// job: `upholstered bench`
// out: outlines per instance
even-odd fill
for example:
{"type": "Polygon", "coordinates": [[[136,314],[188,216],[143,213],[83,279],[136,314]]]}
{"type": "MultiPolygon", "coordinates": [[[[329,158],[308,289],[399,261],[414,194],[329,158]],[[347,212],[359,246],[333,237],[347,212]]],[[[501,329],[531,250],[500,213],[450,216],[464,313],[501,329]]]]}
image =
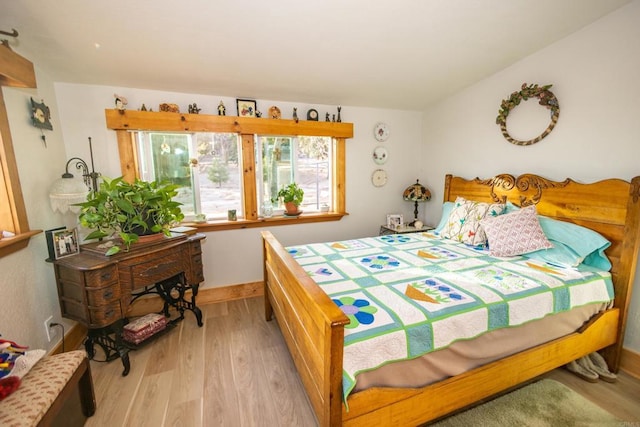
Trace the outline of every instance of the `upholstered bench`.
{"type": "Polygon", "coordinates": [[[45,357],[38,361],[23,378],[19,388],[0,402],[0,426],[8,427],[66,425],[83,425],[86,418],[94,414],[95,410],[95,399],[89,362],[85,352],[77,350],[45,357]],[[79,397],[82,414],[73,414],[68,412],[65,404],[79,397]]]}

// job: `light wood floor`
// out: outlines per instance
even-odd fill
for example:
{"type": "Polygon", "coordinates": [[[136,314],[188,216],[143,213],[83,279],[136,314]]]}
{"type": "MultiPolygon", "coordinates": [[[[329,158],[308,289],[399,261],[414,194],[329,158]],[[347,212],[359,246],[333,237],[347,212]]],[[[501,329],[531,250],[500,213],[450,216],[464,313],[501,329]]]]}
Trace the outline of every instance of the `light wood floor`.
{"type": "MultiPolygon", "coordinates": [[[[131,371],[127,377],[121,377],[122,366],[119,360],[108,363],[91,362],[98,409],[94,416],[88,419],[86,426],[231,426],[313,426],[317,423],[276,322],[266,322],[264,318],[263,299],[260,297],[203,306],[204,327],[199,328],[192,313],[188,312],[185,319],[173,330],[140,350],[130,353],[131,371]]],[[[545,376],[564,383],[620,418],[629,421],[640,421],[640,381],[623,373],[615,385],[602,382],[594,384],[584,382],[566,371],[558,369],[545,376]]]]}

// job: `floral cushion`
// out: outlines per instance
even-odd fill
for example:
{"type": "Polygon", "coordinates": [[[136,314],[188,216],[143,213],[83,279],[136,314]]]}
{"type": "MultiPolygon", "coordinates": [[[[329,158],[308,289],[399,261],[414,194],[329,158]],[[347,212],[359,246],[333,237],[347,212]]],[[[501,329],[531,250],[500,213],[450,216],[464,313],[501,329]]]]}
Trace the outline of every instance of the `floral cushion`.
{"type": "Polygon", "coordinates": [[[440,236],[475,246],[481,245],[485,245],[487,240],[485,233],[480,224],[480,221],[489,216],[490,217],[498,216],[504,212],[505,205],[497,203],[493,204],[471,201],[458,197],[445,225],[440,232],[440,236]]]}
{"type": "Polygon", "coordinates": [[[520,210],[495,217],[487,218],[481,221],[483,227],[488,239],[490,254],[497,257],[514,256],[539,250],[554,247],[546,237],[539,223],[535,206],[529,206],[520,210]]]}

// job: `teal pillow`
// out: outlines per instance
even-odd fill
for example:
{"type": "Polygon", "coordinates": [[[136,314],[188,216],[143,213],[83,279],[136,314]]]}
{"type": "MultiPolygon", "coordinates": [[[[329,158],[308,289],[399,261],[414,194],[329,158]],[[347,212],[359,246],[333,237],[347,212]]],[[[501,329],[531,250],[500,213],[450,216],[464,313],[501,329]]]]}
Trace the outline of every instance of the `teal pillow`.
{"type": "Polygon", "coordinates": [[[439,233],[443,229],[446,224],[452,210],[454,206],[454,202],[448,202],[443,202],[443,206],[441,219],[439,223],[435,229],[433,230],[435,233],[439,233]]]}
{"type": "Polygon", "coordinates": [[[540,224],[548,239],[554,244],[554,248],[536,251],[525,255],[525,257],[563,266],[576,267],[582,263],[606,271],[611,270],[611,263],[603,252],[612,244],[598,233],[594,231],[579,225],[557,220],[543,216],[539,216],[540,224]]]}

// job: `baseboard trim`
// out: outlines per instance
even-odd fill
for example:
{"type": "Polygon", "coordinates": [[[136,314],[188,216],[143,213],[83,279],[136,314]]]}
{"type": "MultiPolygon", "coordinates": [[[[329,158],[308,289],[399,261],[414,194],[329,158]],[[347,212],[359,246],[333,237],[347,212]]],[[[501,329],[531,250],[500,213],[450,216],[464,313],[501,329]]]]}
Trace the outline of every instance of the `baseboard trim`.
{"type": "Polygon", "coordinates": [[[620,368],[630,375],[640,379],[640,353],[638,353],[626,348],[623,348],[621,354],[620,368]]]}
{"type": "MultiPolygon", "coordinates": [[[[228,301],[253,297],[264,295],[264,283],[261,281],[242,284],[218,287],[200,289],[196,299],[199,306],[228,301]]],[[[127,316],[134,317],[140,316],[152,312],[159,312],[163,307],[163,302],[159,296],[153,295],[136,300],[130,307],[127,312],[127,316]]],[[[185,297],[190,298],[191,293],[189,291],[185,297]]]]}
{"type": "MultiPolygon", "coordinates": [[[[75,323],[64,336],[64,351],[68,351],[75,350],[81,347],[87,335],[87,328],[79,323],[75,323]]],[[[49,353],[50,355],[61,353],[63,352],[63,341],[61,341],[53,347],[49,353]]]]}

